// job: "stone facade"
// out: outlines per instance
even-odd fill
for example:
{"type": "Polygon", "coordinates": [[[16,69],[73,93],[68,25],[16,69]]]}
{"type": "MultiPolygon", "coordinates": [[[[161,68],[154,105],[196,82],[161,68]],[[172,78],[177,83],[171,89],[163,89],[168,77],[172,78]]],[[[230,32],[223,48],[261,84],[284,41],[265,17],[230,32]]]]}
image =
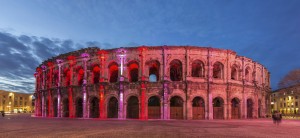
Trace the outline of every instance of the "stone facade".
{"type": "Polygon", "coordinates": [[[36,116],[51,117],[110,118],[115,118],[124,119],[128,118],[145,119],[231,119],[256,118],[265,116],[266,110],[266,96],[270,89],[270,74],[264,66],[246,57],[238,56],[235,51],[214,48],[190,46],[142,46],[138,47],[132,47],[112,49],[100,49],[95,47],[83,49],[76,51],[60,55],[44,62],[36,69],[35,78],[36,76],[36,116]]]}

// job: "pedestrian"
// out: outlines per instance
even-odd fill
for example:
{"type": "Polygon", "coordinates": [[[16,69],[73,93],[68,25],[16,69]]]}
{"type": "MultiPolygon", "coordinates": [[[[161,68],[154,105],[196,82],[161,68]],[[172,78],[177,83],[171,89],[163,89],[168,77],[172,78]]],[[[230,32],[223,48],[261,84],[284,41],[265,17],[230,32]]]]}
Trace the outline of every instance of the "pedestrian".
{"type": "Polygon", "coordinates": [[[277,112],[278,111],[274,111],[272,115],[273,123],[276,124],[276,119],[275,115],[277,112]]]}
{"type": "Polygon", "coordinates": [[[279,111],[278,113],[278,114],[277,118],[278,116],[277,120],[277,124],[278,126],[280,122],[281,124],[282,116],[282,115],[279,111]]]}
{"type": "Polygon", "coordinates": [[[4,111],[0,112],[2,113],[2,117],[6,116],[5,115],[5,112],[4,111]]]}
{"type": "Polygon", "coordinates": [[[280,112],[276,111],[275,110],[273,116],[272,114],[273,123],[278,126],[279,124],[280,123],[281,123],[282,116],[280,112]]]}

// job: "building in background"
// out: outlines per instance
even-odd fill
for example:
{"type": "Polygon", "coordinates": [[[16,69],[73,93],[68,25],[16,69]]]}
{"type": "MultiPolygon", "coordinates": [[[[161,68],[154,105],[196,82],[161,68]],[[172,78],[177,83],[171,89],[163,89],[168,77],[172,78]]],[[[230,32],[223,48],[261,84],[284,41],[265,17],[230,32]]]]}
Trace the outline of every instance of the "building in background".
{"type": "Polygon", "coordinates": [[[3,111],[13,113],[20,113],[31,112],[34,110],[33,99],[32,101],[33,94],[20,93],[7,91],[1,90],[0,91],[0,111],[3,111]]]}
{"type": "Polygon", "coordinates": [[[299,116],[299,105],[300,99],[299,101],[300,93],[300,85],[295,85],[293,86],[276,90],[270,95],[271,107],[271,111],[272,113],[275,111],[279,111],[285,116],[299,116]]]}

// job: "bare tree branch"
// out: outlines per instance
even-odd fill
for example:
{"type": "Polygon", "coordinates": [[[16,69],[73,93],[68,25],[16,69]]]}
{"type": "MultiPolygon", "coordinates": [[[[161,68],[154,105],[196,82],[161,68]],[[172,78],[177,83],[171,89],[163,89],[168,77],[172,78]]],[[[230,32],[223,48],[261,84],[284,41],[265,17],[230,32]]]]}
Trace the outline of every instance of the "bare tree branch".
{"type": "Polygon", "coordinates": [[[278,84],[279,89],[280,88],[284,88],[299,84],[300,84],[300,67],[299,69],[295,69],[290,71],[284,78],[282,78],[278,84]]]}

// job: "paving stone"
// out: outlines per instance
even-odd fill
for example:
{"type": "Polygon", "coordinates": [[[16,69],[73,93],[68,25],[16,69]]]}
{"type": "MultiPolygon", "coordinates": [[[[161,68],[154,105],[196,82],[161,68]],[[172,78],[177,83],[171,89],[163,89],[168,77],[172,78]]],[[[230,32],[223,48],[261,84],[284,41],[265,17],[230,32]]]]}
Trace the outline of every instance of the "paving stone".
{"type": "Polygon", "coordinates": [[[300,137],[300,133],[299,129],[300,125],[300,120],[283,120],[279,126],[274,125],[271,119],[254,119],[232,120],[121,120],[113,119],[109,120],[93,119],[47,118],[35,117],[31,117],[30,114],[12,114],[4,117],[0,117],[0,138],[13,138],[26,137],[30,138],[35,137],[56,137],[68,138],[73,137],[77,138],[86,137],[107,137],[112,138],[116,137],[129,138],[143,138],[154,137],[158,138],[195,137],[210,137],[214,138],[223,137],[249,137],[260,138],[295,137],[300,137]]]}

